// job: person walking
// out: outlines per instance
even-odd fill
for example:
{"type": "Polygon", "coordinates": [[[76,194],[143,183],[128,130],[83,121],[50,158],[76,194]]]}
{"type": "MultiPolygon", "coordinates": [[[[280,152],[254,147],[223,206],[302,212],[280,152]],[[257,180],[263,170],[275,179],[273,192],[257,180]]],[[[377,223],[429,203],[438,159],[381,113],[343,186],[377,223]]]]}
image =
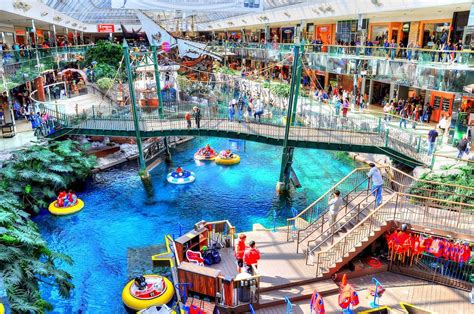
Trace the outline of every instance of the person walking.
{"type": "MultiPolygon", "coordinates": [[[[333,193],[333,198],[329,200],[328,204],[329,206],[329,214],[330,216],[329,225],[332,226],[336,223],[337,215],[342,204],[342,199],[340,196],[340,191],[336,189],[333,193]]],[[[333,235],[334,231],[334,226],[332,232],[333,235]]]]}
{"type": "Polygon", "coordinates": [[[433,129],[428,132],[428,155],[432,155],[435,149],[436,141],[436,139],[439,135],[437,131],[436,130],[436,126],[434,126],[433,129]]]}
{"type": "Polygon", "coordinates": [[[401,118],[399,123],[399,127],[401,128],[403,123],[405,130],[406,128],[407,121],[408,115],[408,110],[407,106],[405,106],[401,109],[400,114],[401,118]]]}
{"type": "Polygon", "coordinates": [[[342,106],[342,115],[343,117],[347,117],[347,115],[349,108],[349,102],[348,98],[345,98],[342,106]]]}
{"type": "Polygon", "coordinates": [[[261,122],[261,117],[264,112],[264,109],[262,100],[259,98],[257,98],[255,102],[256,102],[254,117],[255,121],[258,116],[258,122],[261,122]]]}
{"type": "Polygon", "coordinates": [[[247,272],[251,274],[252,275],[254,275],[253,268],[254,265],[256,269],[257,268],[257,264],[260,259],[260,254],[259,250],[254,246],[256,245],[255,241],[251,241],[249,244],[249,248],[245,250],[244,258],[244,262],[247,267],[247,272]]]}
{"type": "Polygon", "coordinates": [[[191,114],[188,112],[186,112],[185,117],[185,119],[187,123],[187,128],[191,128],[191,114]]]}
{"type": "Polygon", "coordinates": [[[460,159],[462,158],[468,147],[469,140],[468,140],[467,136],[464,136],[461,141],[457,144],[458,153],[457,158],[460,159]]]}
{"type": "Polygon", "coordinates": [[[247,106],[247,114],[246,121],[249,122],[251,121],[253,107],[252,103],[253,101],[252,97],[249,101],[248,105],[247,106]]]}
{"type": "Polygon", "coordinates": [[[196,129],[197,128],[199,129],[200,127],[201,113],[200,109],[196,106],[194,107],[193,108],[194,116],[196,125],[196,129]]]}
{"type": "Polygon", "coordinates": [[[238,269],[238,273],[240,273],[243,266],[243,262],[245,251],[248,247],[245,242],[246,240],[246,235],[242,233],[242,234],[239,235],[239,240],[235,248],[235,255],[237,262],[238,269]]]}
{"type": "Polygon", "coordinates": [[[234,99],[233,98],[229,104],[228,111],[228,117],[231,122],[234,120],[235,110],[235,106],[237,102],[235,98],[234,99]]]}
{"type": "Polygon", "coordinates": [[[429,104],[427,104],[426,109],[426,122],[429,123],[430,123],[431,118],[433,110],[432,106],[429,104]]]}
{"type": "Polygon", "coordinates": [[[383,181],[382,176],[379,170],[374,163],[370,163],[371,168],[368,174],[368,178],[372,181],[372,185],[371,192],[374,196],[376,200],[375,201],[375,206],[381,205],[382,199],[383,185],[383,181]]]}

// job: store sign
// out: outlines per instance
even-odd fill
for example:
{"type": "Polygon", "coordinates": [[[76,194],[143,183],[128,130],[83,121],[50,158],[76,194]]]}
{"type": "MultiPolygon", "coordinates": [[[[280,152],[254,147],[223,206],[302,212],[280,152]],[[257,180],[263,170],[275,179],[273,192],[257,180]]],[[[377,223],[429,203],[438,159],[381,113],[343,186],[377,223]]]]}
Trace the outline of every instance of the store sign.
{"type": "Polygon", "coordinates": [[[24,30],[15,30],[15,34],[20,36],[24,36],[26,35],[26,31],[24,30]]]}
{"type": "Polygon", "coordinates": [[[130,9],[153,10],[159,10],[174,11],[178,10],[185,11],[210,12],[220,12],[224,11],[241,12],[259,12],[263,11],[263,0],[182,0],[178,1],[174,0],[111,0],[111,7],[117,9],[130,9]]]}
{"type": "Polygon", "coordinates": [[[115,31],[114,24],[98,24],[97,28],[99,33],[113,33],[115,31]]]}

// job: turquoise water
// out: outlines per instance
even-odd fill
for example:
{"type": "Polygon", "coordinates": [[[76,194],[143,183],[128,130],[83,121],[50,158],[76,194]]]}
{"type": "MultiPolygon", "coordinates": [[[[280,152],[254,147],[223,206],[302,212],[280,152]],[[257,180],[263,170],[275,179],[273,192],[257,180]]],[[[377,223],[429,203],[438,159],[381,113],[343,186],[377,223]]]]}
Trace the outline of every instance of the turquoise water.
{"type": "Polygon", "coordinates": [[[75,262],[74,266],[61,265],[74,276],[75,287],[71,299],[62,300],[56,290],[43,286],[42,293],[55,307],[54,313],[123,313],[121,291],[127,280],[127,248],[161,244],[166,233],[178,235],[180,224],[184,230],[190,229],[194,223],[202,219],[209,221],[227,219],[241,231],[250,230],[253,223],[260,223],[269,228],[285,224],[287,218],[292,216],[292,206],[299,212],[354,168],[354,163],[336,160],[333,153],[318,150],[296,149],[294,167],[303,187],[291,195],[283,197],[276,194],[275,187],[279,176],[282,147],[250,142],[239,142],[213,138],[200,138],[184,144],[172,150],[173,164],[169,166],[162,163],[151,172],[154,190],[152,198],[146,194],[135,167],[131,166],[101,174],[79,195],[87,205],[79,214],[63,217],[55,217],[44,212],[35,218],[45,239],[52,249],[71,255],[75,262]],[[241,156],[241,164],[234,166],[221,166],[208,162],[196,162],[193,158],[194,152],[208,142],[217,151],[230,147],[241,156]],[[195,173],[197,178],[193,184],[180,186],[166,183],[166,175],[178,165],[195,173]]]}

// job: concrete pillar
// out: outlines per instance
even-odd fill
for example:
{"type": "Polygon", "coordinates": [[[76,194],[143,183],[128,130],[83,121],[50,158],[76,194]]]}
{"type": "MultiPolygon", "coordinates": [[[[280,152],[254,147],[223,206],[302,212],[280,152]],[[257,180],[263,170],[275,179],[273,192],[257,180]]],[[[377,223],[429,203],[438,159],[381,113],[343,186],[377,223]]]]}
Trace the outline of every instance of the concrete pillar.
{"type": "Polygon", "coordinates": [[[365,74],[363,77],[362,75],[362,80],[360,92],[360,93],[362,97],[365,93],[366,85],[366,79],[365,74]]]}
{"type": "Polygon", "coordinates": [[[390,100],[392,100],[394,98],[395,94],[396,84],[392,82],[393,83],[390,83],[389,99],[390,100]]]}
{"type": "Polygon", "coordinates": [[[369,81],[369,90],[368,101],[368,105],[370,105],[372,100],[373,94],[373,85],[374,87],[373,81],[371,78],[369,81]]]}
{"type": "Polygon", "coordinates": [[[41,101],[46,101],[44,89],[43,79],[41,76],[34,79],[35,86],[37,90],[37,99],[41,101]]]}

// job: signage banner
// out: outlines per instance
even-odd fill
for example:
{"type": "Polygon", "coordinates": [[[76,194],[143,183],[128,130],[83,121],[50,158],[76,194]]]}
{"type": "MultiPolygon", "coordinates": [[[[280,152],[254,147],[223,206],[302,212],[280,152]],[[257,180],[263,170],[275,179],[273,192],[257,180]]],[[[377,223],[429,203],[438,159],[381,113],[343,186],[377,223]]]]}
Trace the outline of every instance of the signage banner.
{"type": "Polygon", "coordinates": [[[113,33],[115,30],[114,24],[98,24],[97,27],[98,32],[101,33],[113,33]]]}
{"type": "Polygon", "coordinates": [[[174,0],[111,0],[111,7],[117,9],[130,9],[153,10],[164,10],[173,11],[178,10],[187,11],[210,12],[221,12],[225,11],[238,12],[259,12],[263,11],[263,4],[264,0],[182,0],[178,1],[174,0]]]}
{"type": "Polygon", "coordinates": [[[137,17],[138,17],[147,36],[149,43],[154,45],[158,47],[165,47],[165,46],[169,48],[176,45],[176,39],[169,33],[164,29],[156,23],[141,12],[136,10],[137,17]]]}

